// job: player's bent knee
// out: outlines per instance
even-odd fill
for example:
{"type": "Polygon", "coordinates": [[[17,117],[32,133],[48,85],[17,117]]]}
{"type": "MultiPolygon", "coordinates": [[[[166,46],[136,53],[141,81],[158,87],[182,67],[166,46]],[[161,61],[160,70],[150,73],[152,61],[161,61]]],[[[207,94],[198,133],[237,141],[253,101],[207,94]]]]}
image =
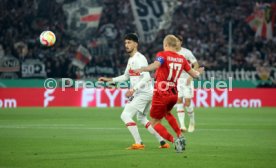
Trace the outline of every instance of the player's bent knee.
{"type": "Polygon", "coordinates": [[[185,99],[185,106],[187,107],[191,106],[191,100],[189,99],[185,99]]]}
{"type": "Polygon", "coordinates": [[[145,125],[149,122],[146,116],[142,114],[138,114],[137,117],[137,121],[143,125],[145,125]]]}
{"type": "Polygon", "coordinates": [[[141,124],[145,126],[147,124],[148,124],[149,121],[148,120],[145,116],[144,118],[143,118],[140,120],[139,121],[141,124]]]}
{"type": "Polygon", "coordinates": [[[183,98],[181,97],[179,97],[177,101],[178,105],[180,103],[183,103],[183,98]]]}
{"type": "Polygon", "coordinates": [[[193,112],[194,109],[192,105],[188,105],[190,106],[186,106],[187,113],[188,112],[193,112]]]}
{"type": "Polygon", "coordinates": [[[125,123],[131,122],[132,119],[131,118],[127,113],[123,112],[120,117],[121,117],[121,120],[125,123]]]}
{"type": "Polygon", "coordinates": [[[161,122],[160,121],[159,119],[152,119],[151,122],[150,122],[153,127],[157,124],[161,122]]]}

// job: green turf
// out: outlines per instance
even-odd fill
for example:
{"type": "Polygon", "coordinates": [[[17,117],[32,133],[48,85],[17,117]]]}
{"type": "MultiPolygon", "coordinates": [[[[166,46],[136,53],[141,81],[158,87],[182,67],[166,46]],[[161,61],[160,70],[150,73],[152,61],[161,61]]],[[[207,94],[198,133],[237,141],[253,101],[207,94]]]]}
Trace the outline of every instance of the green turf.
{"type": "Polygon", "coordinates": [[[141,151],[129,151],[124,149],[134,141],[128,131],[124,126],[119,117],[121,112],[120,108],[101,109],[95,108],[82,109],[76,108],[21,108],[17,109],[1,109],[0,114],[0,168],[5,167],[56,168],[84,168],[88,167],[103,168],[145,168],[164,167],[168,168],[187,167],[221,168],[232,167],[240,167],[244,168],[259,167],[275,167],[276,163],[276,108],[244,109],[224,109],[220,108],[208,109],[201,108],[196,110],[196,116],[197,126],[195,132],[186,135],[188,142],[187,149],[183,154],[175,153],[174,148],[166,149],[158,149],[158,143],[155,138],[148,133],[142,126],[139,126],[142,138],[147,148],[141,151]]]}

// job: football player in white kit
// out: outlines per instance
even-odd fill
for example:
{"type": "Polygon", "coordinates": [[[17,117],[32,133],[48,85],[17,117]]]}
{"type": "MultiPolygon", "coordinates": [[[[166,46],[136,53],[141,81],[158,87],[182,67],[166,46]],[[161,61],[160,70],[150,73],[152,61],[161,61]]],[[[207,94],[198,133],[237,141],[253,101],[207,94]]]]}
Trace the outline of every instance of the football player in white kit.
{"type": "MultiPolygon", "coordinates": [[[[185,112],[183,106],[183,97],[185,100],[185,105],[184,105],[190,119],[188,130],[188,132],[193,132],[195,129],[195,117],[193,105],[192,106],[191,100],[194,96],[194,86],[193,79],[189,74],[184,71],[182,71],[182,73],[178,81],[178,93],[177,112],[181,130],[182,132],[186,132],[187,130],[185,126],[185,112]]],[[[187,49],[182,47],[182,43],[183,39],[180,35],[176,36],[179,41],[177,50],[179,55],[183,55],[190,64],[192,68],[196,70],[200,67],[195,57],[191,51],[187,49]]]]}
{"type": "Polygon", "coordinates": [[[115,82],[124,82],[130,79],[130,88],[127,92],[125,96],[129,98],[129,102],[126,105],[121,115],[121,118],[127,127],[136,142],[126,149],[137,150],[144,149],[144,145],[142,141],[139,133],[138,128],[133,118],[136,115],[139,122],[144,125],[147,130],[156,137],[160,144],[160,148],[170,148],[169,144],[165,142],[165,140],[154,130],[146,116],[149,110],[151,103],[153,93],[153,89],[151,79],[150,72],[136,73],[132,70],[148,66],[148,63],[144,55],[138,52],[138,38],[136,34],[130,33],[125,36],[124,40],[125,44],[125,48],[130,57],[124,74],[120,76],[112,78],[100,77],[98,81],[115,82]]]}

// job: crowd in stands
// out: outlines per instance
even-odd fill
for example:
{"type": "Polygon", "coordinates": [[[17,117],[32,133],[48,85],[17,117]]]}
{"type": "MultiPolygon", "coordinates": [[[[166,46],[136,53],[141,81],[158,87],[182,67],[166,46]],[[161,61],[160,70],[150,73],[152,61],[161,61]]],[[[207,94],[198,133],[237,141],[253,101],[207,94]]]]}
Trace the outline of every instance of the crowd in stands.
{"type": "MultiPolygon", "coordinates": [[[[96,66],[112,68],[113,70],[106,74],[95,71],[89,77],[97,77],[102,75],[111,76],[118,75],[123,73],[128,57],[124,50],[123,36],[128,33],[137,31],[135,25],[130,5],[129,0],[112,0],[94,1],[103,7],[103,10],[98,29],[93,32],[90,43],[72,38],[66,30],[67,29],[66,16],[63,10],[63,4],[73,2],[76,0],[58,0],[54,1],[36,0],[2,0],[0,8],[0,59],[5,56],[12,56],[17,58],[21,62],[28,58],[38,59],[45,63],[47,73],[47,77],[69,77],[73,78],[82,77],[86,77],[86,72],[79,74],[79,69],[72,65],[72,60],[75,56],[76,50],[80,43],[92,51],[100,50],[92,55],[92,59],[87,66],[91,68],[96,66]],[[40,33],[46,29],[49,29],[55,33],[57,38],[57,42],[54,47],[46,48],[39,45],[38,38],[40,33]],[[114,39],[106,39],[105,46],[100,46],[100,40],[102,37],[101,27],[110,23],[113,27],[114,39]],[[96,41],[97,45],[91,45],[92,41],[96,41]]],[[[228,65],[228,38],[229,22],[231,22],[233,28],[232,63],[232,69],[241,68],[269,73],[276,69],[276,38],[269,40],[254,37],[254,32],[248,25],[245,20],[252,12],[255,4],[255,2],[248,0],[243,1],[235,0],[224,1],[212,0],[194,0],[188,1],[180,0],[179,5],[176,9],[173,16],[172,25],[170,29],[160,31],[154,43],[148,44],[140,43],[140,50],[147,58],[151,63],[154,59],[154,56],[156,52],[162,49],[162,38],[168,33],[172,33],[182,35],[184,39],[184,46],[192,51],[201,65],[205,66],[207,70],[222,69],[227,69],[228,65]]],[[[274,32],[276,32],[276,27],[274,24],[274,32]]]]}

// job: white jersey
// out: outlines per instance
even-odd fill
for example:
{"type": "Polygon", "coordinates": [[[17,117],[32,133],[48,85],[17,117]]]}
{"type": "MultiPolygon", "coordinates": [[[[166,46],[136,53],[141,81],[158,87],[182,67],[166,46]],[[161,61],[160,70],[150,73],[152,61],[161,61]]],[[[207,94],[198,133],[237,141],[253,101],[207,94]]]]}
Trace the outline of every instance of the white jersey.
{"type": "Polygon", "coordinates": [[[139,52],[136,52],[133,56],[129,58],[128,62],[124,75],[114,78],[113,79],[114,82],[119,82],[124,81],[130,79],[130,88],[133,88],[138,91],[134,93],[136,94],[141,93],[148,93],[152,94],[153,93],[153,89],[151,80],[150,73],[148,72],[142,72],[141,74],[137,73],[136,73],[132,70],[140,69],[140,68],[148,66],[148,64],[147,60],[144,55],[139,52]]]}
{"type": "MultiPolygon", "coordinates": [[[[192,52],[188,49],[182,47],[180,50],[180,51],[177,52],[178,54],[184,56],[188,62],[189,62],[190,66],[196,62],[198,61],[196,59],[192,52]]],[[[190,76],[187,72],[183,70],[180,76],[180,78],[188,78],[190,76]]]]}

